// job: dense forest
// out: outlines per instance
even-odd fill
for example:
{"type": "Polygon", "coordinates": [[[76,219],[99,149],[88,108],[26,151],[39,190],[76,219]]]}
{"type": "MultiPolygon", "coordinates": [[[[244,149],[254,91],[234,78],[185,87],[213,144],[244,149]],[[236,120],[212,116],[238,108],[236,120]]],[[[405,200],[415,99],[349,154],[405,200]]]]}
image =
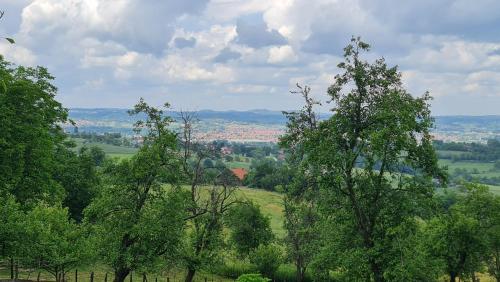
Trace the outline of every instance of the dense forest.
{"type": "MultiPolygon", "coordinates": [[[[403,88],[399,68],[386,65],[384,58],[369,62],[363,58],[371,47],[356,37],[344,49],[344,60],[337,65],[341,71],[326,92],[332,111],[328,118],[319,119],[315,109],[319,102],[312,98],[310,87],[300,85],[290,94],[302,97],[305,105],[298,111],[284,113],[287,123],[287,132],[280,140],[279,147],[233,145],[233,153],[255,159],[242,183],[226,164],[235,159],[222,153],[225,142],[199,142],[192,134],[199,118],[192,112],[181,112],[178,117],[172,117],[168,102],[161,108],[153,107],[141,98],[129,114],[138,118],[134,130],[144,135],[144,141],[131,158],[110,158],[100,148],[84,146],[77,148],[74,140],[60,127],[68,121],[68,110],[56,100],[57,89],[53,77],[46,68],[17,66],[0,58],[0,260],[0,273],[7,273],[11,279],[20,279],[20,273],[50,273],[55,281],[73,281],[73,270],[94,268],[96,276],[106,272],[104,279],[119,282],[150,277],[168,270],[177,273],[187,282],[198,280],[208,273],[222,279],[244,281],[458,281],[500,280],[500,197],[490,192],[488,186],[466,182],[456,183],[457,189],[447,188],[450,176],[438,163],[437,150],[464,151],[464,157],[497,160],[500,143],[494,140],[486,145],[445,144],[433,142],[430,131],[433,125],[430,107],[431,96],[427,93],[414,97],[403,88]],[[254,188],[277,191],[281,198],[284,234],[277,234],[259,204],[240,195],[242,184],[254,188]],[[176,131],[170,127],[174,119],[182,125],[176,131]]],[[[128,146],[120,135],[97,135],[78,133],[78,138],[128,146]]]]}

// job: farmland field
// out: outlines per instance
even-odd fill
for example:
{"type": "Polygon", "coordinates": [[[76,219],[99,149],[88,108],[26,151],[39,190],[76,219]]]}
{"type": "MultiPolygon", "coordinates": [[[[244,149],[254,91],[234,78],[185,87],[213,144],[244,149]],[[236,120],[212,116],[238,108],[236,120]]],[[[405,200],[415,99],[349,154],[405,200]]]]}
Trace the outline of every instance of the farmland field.
{"type": "Polygon", "coordinates": [[[81,138],[73,138],[71,139],[75,142],[77,146],[76,146],[75,150],[79,150],[81,147],[85,146],[89,147],[96,146],[100,148],[105,152],[107,156],[111,157],[124,158],[130,158],[139,150],[136,148],[122,146],[118,146],[109,144],[93,142],[85,142],[85,140],[81,138]]]}

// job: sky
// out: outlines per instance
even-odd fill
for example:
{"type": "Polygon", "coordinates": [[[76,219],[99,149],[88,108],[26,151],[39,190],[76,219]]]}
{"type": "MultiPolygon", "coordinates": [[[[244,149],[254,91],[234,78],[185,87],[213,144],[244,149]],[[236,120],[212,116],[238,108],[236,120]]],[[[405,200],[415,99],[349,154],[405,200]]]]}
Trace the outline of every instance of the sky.
{"type": "MultiPolygon", "coordinates": [[[[291,110],[301,107],[301,100],[288,92],[298,83],[311,85],[313,96],[322,101],[327,101],[326,89],[339,71],[336,66],[341,60],[342,50],[352,36],[360,36],[373,47],[366,60],[384,57],[389,65],[398,65],[402,71],[404,85],[416,97],[428,90],[433,97],[432,110],[434,115],[481,115],[500,114],[500,0],[422,0],[416,1],[394,0],[116,0],[0,0],[0,9],[6,13],[0,21],[0,37],[13,37],[17,41],[13,46],[5,40],[0,40],[0,53],[8,60],[21,65],[44,65],[56,78],[54,83],[59,89],[57,99],[67,107],[106,108],[130,108],[141,97],[152,104],[159,105],[168,102],[176,109],[193,110],[247,110],[252,109],[291,110]]],[[[319,110],[328,111],[328,105],[319,110]]]]}

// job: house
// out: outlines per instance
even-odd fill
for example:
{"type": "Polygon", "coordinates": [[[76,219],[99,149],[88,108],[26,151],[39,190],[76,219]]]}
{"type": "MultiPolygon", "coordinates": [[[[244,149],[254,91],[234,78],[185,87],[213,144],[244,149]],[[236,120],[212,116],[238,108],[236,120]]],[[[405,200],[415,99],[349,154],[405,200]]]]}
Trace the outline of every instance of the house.
{"type": "Polygon", "coordinates": [[[244,168],[233,168],[231,170],[236,177],[241,181],[243,180],[248,173],[248,171],[244,168]]]}

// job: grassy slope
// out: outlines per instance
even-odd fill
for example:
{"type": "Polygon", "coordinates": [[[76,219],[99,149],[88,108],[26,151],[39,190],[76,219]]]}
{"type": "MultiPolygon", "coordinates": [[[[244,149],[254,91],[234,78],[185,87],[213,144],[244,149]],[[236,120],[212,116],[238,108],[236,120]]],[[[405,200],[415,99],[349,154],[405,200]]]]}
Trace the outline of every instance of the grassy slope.
{"type": "Polygon", "coordinates": [[[283,212],[282,195],[278,193],[257,189],[247,188],[243,187],[238,189],[237,196],[243,199],[248,199],[252,201],[260,206],[262,211],[265,215],[270,217],[271,222],[271,227],[273,231],[279,238],[284,238],[285,232],[283,225],[283,212]]]}

